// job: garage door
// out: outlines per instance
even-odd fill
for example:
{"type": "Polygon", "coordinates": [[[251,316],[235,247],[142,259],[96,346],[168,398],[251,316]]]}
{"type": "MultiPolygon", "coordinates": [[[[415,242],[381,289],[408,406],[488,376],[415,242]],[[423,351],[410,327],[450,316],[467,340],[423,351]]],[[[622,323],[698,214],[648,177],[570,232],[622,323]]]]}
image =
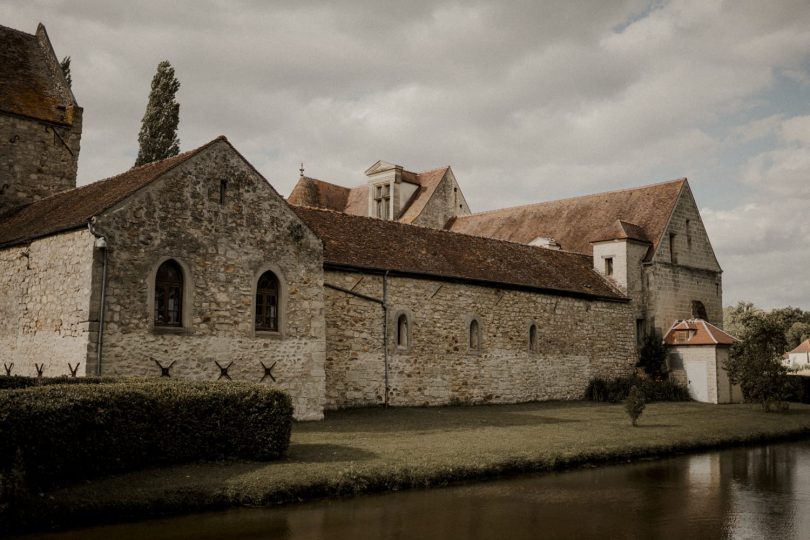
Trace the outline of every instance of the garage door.
{"type": "Polygon", "coordinates": [[[708,378],[706,360],[690,360],[684,359],[684,366],[688,383],[688,390],[691,397],[696,400],[702,402],[708,402],[708,378]]]}

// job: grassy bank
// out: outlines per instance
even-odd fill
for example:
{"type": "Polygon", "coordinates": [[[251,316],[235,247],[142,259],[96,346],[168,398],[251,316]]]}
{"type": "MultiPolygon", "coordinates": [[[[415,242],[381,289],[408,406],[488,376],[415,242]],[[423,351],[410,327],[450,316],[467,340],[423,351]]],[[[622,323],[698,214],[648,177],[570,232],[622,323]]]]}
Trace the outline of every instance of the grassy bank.
{"type": "Polygon", "coordinates": [[[532,471],[542,471],[748,443],[810,436],[810,405],[794,405],[788,414],[766,414],[751,405],[710,405],[694,403],[656,403],[648,405],[637,428],[631,428],[621,405],[558,402],[500,406],[396,409],[367,409],[333,412],[322,422],[295,424],[287,460],[270,463],[246,462],[207,463],[135,472],[38,495],[26,519],[31,527],[64,526],[105,522],[242,505],[272,505],[330,496],[344,496],[358,493],[443,485],[454,482],[532,471]]]}

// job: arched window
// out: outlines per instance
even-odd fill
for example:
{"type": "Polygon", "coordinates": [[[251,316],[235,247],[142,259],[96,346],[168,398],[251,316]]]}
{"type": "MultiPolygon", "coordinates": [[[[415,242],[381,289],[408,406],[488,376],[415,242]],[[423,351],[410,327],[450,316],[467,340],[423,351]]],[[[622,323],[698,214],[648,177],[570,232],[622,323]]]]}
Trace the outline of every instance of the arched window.
{"type": "Polygon", "coordinates": [[[480,350],[481,344],[479,323],[476,319],[472,319],[469,326],[469,349],[475,351],[480,350]]]}
{"type": "Polygon", "coordinates": [[[539,352],[539,348],[538,333],[536,324],[532,323],[529,329],[529,352],[534,353],[539,352]]]}
{"type": "Polygon", "coordinates": [[[403,313],[398,316],[397,323],[397,347],[402,348],[407,348],[409,344],[408,324],[408,320],[407,315],[403,313]]]}
{"type": "Polygon", "coordinates": [[[179,264],[173,260],[168,260],[161,264],[157,271],[155,281],[155,296],[154,303],[155,311],[154,326],[163,326],[178,327],[182,326],[183,284],[184,280],[182,270],[179,264]]]}
{"type": "Polygon", "coordinates": [[[267,271],[261,275],[258,281],[256,295],[256,306],[255,329],[259,331],[279,331],[279,281],[275,274],[271,271],[267,271]]]}

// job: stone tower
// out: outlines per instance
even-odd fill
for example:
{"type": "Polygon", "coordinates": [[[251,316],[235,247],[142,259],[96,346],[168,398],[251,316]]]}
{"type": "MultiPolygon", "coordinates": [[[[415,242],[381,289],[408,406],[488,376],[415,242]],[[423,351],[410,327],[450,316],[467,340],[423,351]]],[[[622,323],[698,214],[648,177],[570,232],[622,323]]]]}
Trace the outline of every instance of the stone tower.
{"type": "Polygon", "coordinates": [[[82,111],[64,77],[44,26],[39,24],[35,34],[29,34],[0,25],[0,215],[13,208],[75,187],[81,134],[82,111]]]}

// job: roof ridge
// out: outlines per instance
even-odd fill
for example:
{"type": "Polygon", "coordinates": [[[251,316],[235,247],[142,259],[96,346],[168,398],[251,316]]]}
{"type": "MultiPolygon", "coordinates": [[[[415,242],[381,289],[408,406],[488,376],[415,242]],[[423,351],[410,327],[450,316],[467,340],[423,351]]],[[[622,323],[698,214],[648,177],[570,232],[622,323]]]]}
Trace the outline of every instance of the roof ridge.
{"type": "Polygon", "coordinates": [[[445,166],[438,167],[431,169],[428,170],[417,172],[414,173],[418,175],[433,173],[431,172],[436,172],[440,170],[446,170],[450,168],[451,167],[450,165],[445,166]]]}
{"type": "Polygon", "coordinates": [[[685,176],[674,180],[658,182],[630,188],[624,188],[563,198],[520,205],[496,209],[487,210],[474,213],[464,216],[458,216],[459,219],[465,219],[500,212],[537,207],[544,205],[579,199],[591,198],[605,195],[621,193],[646,189],[671,184],[682,183],[688,180],[685,176]]]}
{"type": "Polygon", "coordinates": [[[10,30],[17,33],[33,38],[36,38],[36,34],[31,34],[18,29],[7,26],[0,24],[0,29],[6,30],[10,30]]]}

